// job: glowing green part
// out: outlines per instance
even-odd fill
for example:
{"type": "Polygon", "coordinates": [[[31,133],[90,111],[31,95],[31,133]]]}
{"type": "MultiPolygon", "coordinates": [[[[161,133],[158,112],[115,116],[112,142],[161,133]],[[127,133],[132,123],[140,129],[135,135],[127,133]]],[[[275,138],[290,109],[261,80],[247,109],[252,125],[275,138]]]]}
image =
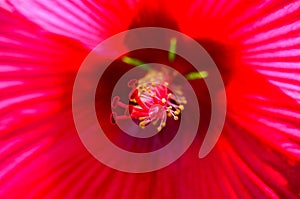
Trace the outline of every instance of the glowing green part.
{"type": "Polygon", "coordinates": [[[125,57],[122,57],[122,61],[125,63],[135,66],[137,66],[141,68],[147,70],[151,68],[146,64],[140,60],[138,59],[132,58],[127,56],[123,56],[125,57]]]}
{"type": "Polygon", "coordinates": [[[176,38],[172,38],[170,41],[169,56],[168,55],[169,61],[172,61],[173,62],[175,58],[176,48],[177,40],[176,38]]]}
{"type": "Polygon", "coordinates": [[[206,71],[201,71],[197,72],[193,72],[189,73],[185,76],[187,78],[185,79],[191,80],[202,79],[207,77],[208,76],[208,72],[206,71]]]}
{"type": "Polygon", "coordinates": [[[123,62],[128,64],[136,66],[142,65],[145,64],[141,61],[137,59],[125,56],[122,58],[122,60],[123,62]]]}

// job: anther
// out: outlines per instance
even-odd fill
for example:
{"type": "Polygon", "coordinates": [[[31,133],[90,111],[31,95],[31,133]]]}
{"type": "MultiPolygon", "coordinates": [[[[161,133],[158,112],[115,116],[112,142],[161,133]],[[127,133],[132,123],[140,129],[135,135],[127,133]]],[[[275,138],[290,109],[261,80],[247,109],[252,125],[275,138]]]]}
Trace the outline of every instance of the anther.
{"type": "Polygon", "coordinates": [[[181,111],[184,110],[184,106],[183,105],[179,105],[179,107],[178,107],[181,111]]]}
{"type": "Polygon", "coordinates": [[[179,115],[180,114],[180,110],[178,109],[175,111],[174,112],[175,115],[179,115]]]}
{"type": "Polygon", "coordinates": [[[139,125],[142,129],[143,128],[145,127],[145,123],[143,121],[139,123],[139,125]]]}

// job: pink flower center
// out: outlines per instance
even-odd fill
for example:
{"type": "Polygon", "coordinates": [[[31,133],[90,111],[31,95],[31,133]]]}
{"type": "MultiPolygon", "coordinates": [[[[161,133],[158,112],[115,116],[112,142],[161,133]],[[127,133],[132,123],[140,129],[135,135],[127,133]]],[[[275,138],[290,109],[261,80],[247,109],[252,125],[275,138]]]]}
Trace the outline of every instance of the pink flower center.
{"type": "Polygon", "coordinates": [[[118,96],[113,97],[111,105],[113,111],[111,115],[111,121],[114,125],[117,120],[128,119],[133,119],[137,120],[140,127],[143,128],[151,123],[156,126],[158,131],[162,131],[162,128],[166,126],[167,117],[173,118],[174,120],[178,120],[181,113],[184,109],[184,106],[187,102],[183,94],[181,87],[172,85],[172,92],[169,88],[170,84],[172,84],[172,79],[177,75],[175,74],[170,75],[170,72],[164,70],[160,71],[153,70],[149,70],[147,74],[142,78],[138,80],[133,79],[128,82],[128,86],[133,89],[128,96],[129,103],[128,105],[120,101],[120,97],[118,96]],[[125,111],[121,114],[117,115],[117,109],[121,108],[125,111]]]}

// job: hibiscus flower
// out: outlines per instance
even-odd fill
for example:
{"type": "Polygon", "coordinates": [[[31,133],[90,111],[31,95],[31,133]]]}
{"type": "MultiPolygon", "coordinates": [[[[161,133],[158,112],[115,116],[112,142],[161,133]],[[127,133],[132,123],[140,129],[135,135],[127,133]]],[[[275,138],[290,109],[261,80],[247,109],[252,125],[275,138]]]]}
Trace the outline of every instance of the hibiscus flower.
{"type": "MultiPolygon", "coordinates": [[[[300,198],[300,193],[300,64],[299,51],[300,43],[299,0],[291,1],[260,0],[254,1],[168,1],[139,1],[129,0],[107,1],[40,1],[2,0],[0,9],[1,27],[0,41],[1,45],[0,58],[0,127],[1,131],[0,148],[1,159],[0,166],[0,198],[300,198]],[[160,170],[138,174],[119,171],[103,164],[93,157],[86,149],[79,138],[72,115],[72,92],[77,73],[86,56],[102,41],[120,32],[139,27],[163,27],[182,32],[191,37],[205,48],[216,64],[224,81],[227,100],[227,117],[221,136],[214,148],[206,157],[199,159],[198,155],[209,121],[211,100],[207,97],[207,90],[203,78],[193,76],[193,69],[183,58],[176,56],[172,67],[186,76],[197,95],[202,115],[196,139],[184,154],[172,164],[160,170]]],[[[169,120],[161,126],[162,132],[153,142],[135,140],[119,132],[113,124],[114,118],[110,118],[110,96],[112,92],[111,82],[118,79],[127,71],[132,68],[135,61],[170,63],[162,51],[146,50],[141,52],[131,52],[124,57],[116,60],[106,71],[101,81],[105,86],[99,86],[96,95],[96,107],[99,123],[112,129],[107,136],[119,146],[132,151],[146,151],[160,148],[176,134],[177,120],[169,120]]],[[[186,105],[183,101],[174,105],[186,105]]],[[[132,104],[137,108],[137,101],[132,104]]],[[[135,100],[134,94],[130,99],[135,100]]],[[[178,108],[185,114],[184,109],[178,108]]]]}

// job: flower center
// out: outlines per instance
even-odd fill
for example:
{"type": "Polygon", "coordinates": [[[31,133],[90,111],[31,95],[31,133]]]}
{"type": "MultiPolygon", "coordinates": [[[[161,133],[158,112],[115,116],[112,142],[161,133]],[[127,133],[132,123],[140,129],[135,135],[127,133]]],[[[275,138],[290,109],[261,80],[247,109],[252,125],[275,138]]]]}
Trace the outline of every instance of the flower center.
{"type": "Polygon", "coordinates": [[[112,100],[111,106],[113,111],[111,117],[111,122],[114,124],[117,120],[128,119],[132,119],[136,120],[141,128],[144,128],[151,123],[156,126],[158,131],[162,131],[162,128],[166,126],[167,118],[169,117],[178,120],[181,113],[184,109],[184,105],[187,103],[186,99],[183,95],[182,90],[180,86],[172,85],[172,91],[170,88],[172,81],[177,74],[173,72],[172,74],[166,70],[157,71],[157,70],[150,69],[144,77],[138,80],[133,79],[128,82],[128,85],[131,89],[128,99],[129,100],[129,104],[122,103],[119,96],[115,96],[112,100]],[[117,114],[117,109],[121,108],[125,111],[120,115],[117,114]]]}

